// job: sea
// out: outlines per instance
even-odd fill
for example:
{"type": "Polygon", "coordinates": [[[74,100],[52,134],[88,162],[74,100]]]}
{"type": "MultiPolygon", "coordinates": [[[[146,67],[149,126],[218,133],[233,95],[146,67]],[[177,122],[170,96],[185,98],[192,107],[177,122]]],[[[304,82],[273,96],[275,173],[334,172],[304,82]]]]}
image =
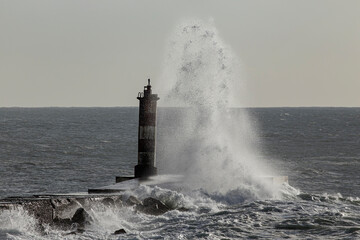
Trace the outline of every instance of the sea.
{"type": "MultiPolygon", "coordinates": [[[[212,191],[199,187],[185,190],[143,186],[123,194],[136,196],[140,200],[150,196],[171,205],[189,209],[181,212],[177,208],[159,216],[148,215],[137,211],[132,207],[106,207],[89,211],[94,221],[81,233],[69,236],[67,232],[45,226],[45,233],[37,230],[37,220],[23,209],[5,210],[0,211],[0,239],[360,239],[360,108],[250,108],[245,110],[254,129],[254,138],[250,139],[253,150],[261,160],[260,165],[271,167],[277,176],[288,176],[289,182],[281,185],[276,194],[255,194],[251,188],[240,189],[241,183],[234,181],[234,189],[212,191]],[[119,229],[125,229],[126,234],[118,235],[112,234],[119,229]]],[[[37,194],[85,192],[90,188],[113,184],[116,176],[132,175],[137,161],[138,107],[115,107],[111,108],[0,108],[0,198],[15,196],[30,196],[37,194]]],[[[164,138],[177,122],[176,109],[159,108],[157,123],[157,166],[160,174],[167,174],[166,161],[170,158],[172,147],[176,148],[176,141],[166,145],[164,138]]],[[[215,183],[223,177],[236,179],[236,174],[224,172],[224,176],[207,176],[215,183]]],[[[236,113],[240,109],[232,109],[231,119],[236,122],[236,113]]],[[[203,165],[202,173],[215,172],[203,165]]],[[[185,161],[180,156],[175,161],[185,161]]],[[[177,134],[169,135],[176,140],[177,134]]]]}

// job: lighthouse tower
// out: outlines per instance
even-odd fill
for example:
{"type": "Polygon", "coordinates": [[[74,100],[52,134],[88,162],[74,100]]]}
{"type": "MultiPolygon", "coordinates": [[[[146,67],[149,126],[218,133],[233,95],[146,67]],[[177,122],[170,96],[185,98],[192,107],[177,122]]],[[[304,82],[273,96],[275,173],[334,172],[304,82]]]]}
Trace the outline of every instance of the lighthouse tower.
{"type": "Polygon", "coordinates": [[[138,165],[135,166],[135,178],[142,178],[157,175],[155,148],[156,126],[156,119],[157,101],[159,98],[157,94],[152,94],[150,79],[148,79],[148,85],[144,87],[144,91],[139,93],[137,98],[140,102],[139,103],[139,118],[138,141],[138,165]]]}

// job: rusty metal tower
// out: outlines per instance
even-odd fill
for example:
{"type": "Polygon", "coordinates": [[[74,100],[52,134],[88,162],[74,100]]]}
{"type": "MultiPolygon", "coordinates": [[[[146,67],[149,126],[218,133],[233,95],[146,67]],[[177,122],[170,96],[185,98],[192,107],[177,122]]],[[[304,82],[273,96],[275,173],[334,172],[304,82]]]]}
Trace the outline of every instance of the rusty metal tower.
{"type": "Polygon", "coordinates": [[[138,165],[135,166],[135,178],[140,178],[152,176],[157,174],[156,162],[155,149],[156,125],[156,119],[157,101],[159,98],[157,94],[152,94],[150,79],[148,79],[148,85],[144,87],[144,91],[139,93],[137,98],[140,102],[139,103],[139,118],[138,141],[138,165]]]}

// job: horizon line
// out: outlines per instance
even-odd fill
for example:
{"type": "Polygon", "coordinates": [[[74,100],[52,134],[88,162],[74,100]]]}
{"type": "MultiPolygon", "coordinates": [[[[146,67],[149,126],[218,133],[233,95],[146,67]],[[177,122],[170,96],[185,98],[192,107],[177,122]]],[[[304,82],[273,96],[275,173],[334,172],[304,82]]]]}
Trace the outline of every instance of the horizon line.
{"type": "MultiPolygon", "coordinates": [[[[29,109],[42,108],[133,108],[140,107],[137,105],[129,105],[125,106],[3,106],[5,107],[0,106],[0,109],[9,108],[25,108],[29,109]]],[[[229,109],[238,108],[252,109],[253,108],[360,108],[360,106],[318,106],[314,105],[316,106],[260,106],[240,107],[228,107],[229,109]]],[[[186,106],[158,106],[158,108],[186,108],[186,106]]]]}

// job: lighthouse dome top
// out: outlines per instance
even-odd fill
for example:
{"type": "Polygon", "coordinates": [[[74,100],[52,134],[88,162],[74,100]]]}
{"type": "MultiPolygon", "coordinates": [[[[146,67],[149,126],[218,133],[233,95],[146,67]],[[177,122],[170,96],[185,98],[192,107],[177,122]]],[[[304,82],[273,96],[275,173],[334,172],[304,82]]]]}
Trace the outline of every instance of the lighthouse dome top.
{"type": "Polygon", "coordinates": [[[150,77],[148,80],[148,85],[144,86],[144,90],[143,92],[139,92],[138,95],[137,99],[142,100],[140,99],[144,99],[155,100],[156,101],[160,99],[157,94],[152,94],[151,84],[150,77]]]}

